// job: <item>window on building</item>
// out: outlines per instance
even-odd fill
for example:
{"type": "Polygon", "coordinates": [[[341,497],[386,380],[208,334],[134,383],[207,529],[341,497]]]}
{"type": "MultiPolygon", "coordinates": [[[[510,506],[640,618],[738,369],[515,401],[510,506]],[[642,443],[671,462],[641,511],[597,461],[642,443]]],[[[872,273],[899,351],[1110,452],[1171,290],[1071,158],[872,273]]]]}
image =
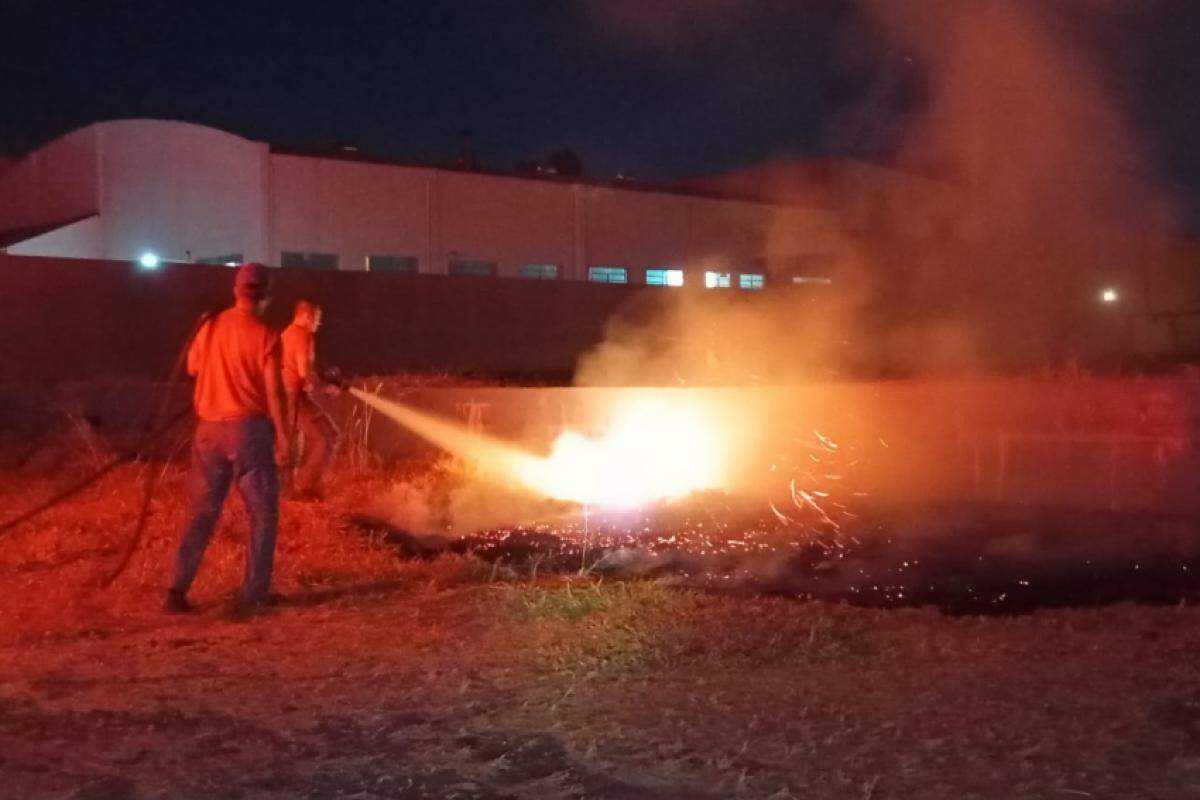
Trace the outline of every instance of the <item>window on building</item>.
{"type": "Polygon", "coordinates": [[[647,268],[645,275],[645,283],[649,285],[677,287],[684,285],[684,274],[682,269],[670,268],[647,268]]]}
{"type": "Polygon", "coordinates": [[[557,264],[525,264],[520,267],[518,276],[522,278],[546,280],[554,280],[560,278],[560,266],[557,264]]]}
{"type": "Polygon", "coordinates": [[[829,253],[805,253],[791,256],[777,256],[771,270],[774,281],[790,282],[794,284],[825,285],[832,283],[832,277],[836,272],[838,264],[838,257],[829,253]]]}
{"type": "Polygon", "coordinates": [[[705,271],[705,288],[730,288],[732,283],[732,277],[730,272],[705,271]]]}
{"type": "Polygon", "coordinates": [[[367,271],[414,273],[418,272],[418,258],[411,256],[379,255],[371,255],[366,258],[367,271]]]}
{"type": "Polygon", "coordinates": [[[338,258],[336,254],[316,252],[282,251],[281,256],[281,267],[288,267],[331,270],[338,270],[338,258]]]}
{"type": "Polygon", "coordinates": [[[597,267],[590,267],[588,271],[588,280],[592,282],[608,283],[613,284],[624,284],[628,282],[628,272],[626,268],[622,267],[615,267],[599,266],[597,267]]]}
{"type": "Polygon", "coordinates": [[[223,255],[203,257],[196,259],[196,263],[216,265],[237,266],[243,262],[243,253],[231,253],[223,255]]]}
{"type": "Polygon", "coordinates": [[[452,275],[477,276],[482,277],[495,276],[497,269],[496,262],[487,260],[473,259],[451,258],[448,263],[448,272],[452,275]]]}
{"type": "Polygon", "coordinates": [[[739,276],[739,288],[749,290],[762,290],[765,286],[765,275],[757,273],[741,273],[739,276]]]}

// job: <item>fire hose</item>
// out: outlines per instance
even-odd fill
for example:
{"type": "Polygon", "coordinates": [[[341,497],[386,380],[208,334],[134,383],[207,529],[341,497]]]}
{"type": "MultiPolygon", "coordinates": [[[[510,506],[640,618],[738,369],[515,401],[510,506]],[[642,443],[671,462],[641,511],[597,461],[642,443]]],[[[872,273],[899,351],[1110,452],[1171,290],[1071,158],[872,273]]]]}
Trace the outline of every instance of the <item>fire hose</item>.
{"type": "MultiPolygon", "coordinates": [[[[34,507],[0,525],[1,537],[45,512],[81,493],[121,466],[146,455],[149,449],[192,413],[191,405],[174,413],[169,413],[169,404],[186,362],[188,351],[205,324],[215,316],[217,312],[207,312],[198,319],[179,352],[163,392],[162,400],[155,415],[153,428],[133,447],[117,456],[81,480],[34,507]]],[[[105,589],[123,574],[141,543],[150,515],[152,500],[156,489],[159,471],[150,469],[146,473],[146,481],[139,514],[134,531],[115,568],[101,579],[100,586],[105,589]]],[[[323,380],[341,390],[345,390],[349,384],[337,368],[333,367],[321,373],[323,380]]],[[[314,403],[318,412],[331,426],[340,439],[341,431],[327,411],[314,403]]]]}
{"type": "Polygon", "coordinates": [[[37,506],[7,521],[0,525],[0,535],[6,534],[52,508],[79,494],[122,465],[139,458],[148,447],[168,432],[191,412],[190,407],[182,410],[168,419],[166,423],[145,436],[138,445],[117,456],[83,479],[53,496],[37,506]]]}
{"type": "MultiPolygon", "coordinates": [[[[84,478],[38,505],[0,525],[0,536],[5,535],[47,511],[81,493],[121,466],[145,455],[150,448],[182,421],[191,415],[191,405],[174,413],[169,413],[171,397],[183,371],[189,349],[204,325],[215,316],[215,312],[207,312],[198,319],[178,354],[164,390],[159,407],[150,424],[150,429],[135,446],[118,455],[84,478]]],[[[157,470],[148,470],[143,499],[134,533],[116,568],[101,580],[101,588],[106,587],[124,572],[141,541],[145,526],[148,521],[151,502],[157,481],[157,470]]]]}
{"type": "MultiPolygon", "coordinates": [[[[107,588],[125,571],[141,542],[145,528],[150,516],[151,504],[160,472],[153,469],[147,469],[142,503],[134,532],[129,543],[115,569],[101,580],[101,588],[107,588]]],[[[216,318],[219,312],[211,311],[200,316],[179,352],[164,390],[157,416],[161,428],[175,387],[183,373],[189,351],[196,338],[207,323],[216,318]]],[[[191,410],[190,405],[179,416],[187,416],[191,410]]]]}
{"type": "MultiPolygon", "coordinates": [[[[143,501],[134,533],[116,568],[101,580],[100,587],[105,589],[124,572],[140,544],[150,516],[151,504],[160,472],[148,469],[143,501]]],[[[164,393],[163,402],[160,407],[158,417],[160,421],[165,417],[169,401],[175,385],[181,375],[191,344],[204,326],[218,312],[211,312],[201,317],[181,350],[164,393]]],[[[323,380],[343,391],[348,384],[335,366],[322,373],[323,380]]],[[[340,439],[341,431],[330,415],[319,404],[313,404],[340,439]]],[[[166,426],[156,431],[155,440],[166,432],[181,418],[191,411],[190,406],[168,422],[166,426]]]]}

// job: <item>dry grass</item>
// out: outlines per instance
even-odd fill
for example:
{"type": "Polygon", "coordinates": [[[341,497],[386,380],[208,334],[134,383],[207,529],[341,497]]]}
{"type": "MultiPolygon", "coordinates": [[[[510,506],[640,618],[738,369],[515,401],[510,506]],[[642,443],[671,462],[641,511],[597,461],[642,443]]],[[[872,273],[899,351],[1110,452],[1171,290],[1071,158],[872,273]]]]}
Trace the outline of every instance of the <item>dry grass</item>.
{"type": "MultiPolygon", "coordinates": [[[[136,464],[123,467],[81,494],[0,539],[0,591],[9,599],[0,610],[0,633],[52,629],[97,617],[128,618],[158,612],[170,573],[170,563],[185,516],[186,470],[182,465],[136,464]],[[162,471],[152,506],[152,516],[126,570],[107,589],[100,586],[116,568],[134,536],[147,470],[162,471]]],[[[283,501],[277,553],[276,587],[287,595],[398,580],[407,568],[391,551],[346,533],[341,522],[341,508],[354,507],[388,480],[386,475],[343,472],[334,475],[330,491],[337,500],[332,506],[283,501]]],[[[218,604],[235,594],[244,574],[247,518],[239,497],[230,496],[192,594],[201,606],[218,604]]],[[[40,468],[0,474],[0,506],[11,510],[10,515],[34,505],[82,476],[92,465],[77,450],[52,472],[40,468]]]]}
{"type": "MultiPolygon", "coordinates": [[[[127,542],[142,496],[132,467],[0,541],[0,768],[11,797],[226,797],[261,798],[338,797],[583,798],[909,798],[916,800],[1102,797],[1182,799],[1200,796],[1200,627],[1195,609],[1124,607],[1056,611],[1012,619],[947,618],[929,610],[886,612],[771,598],[706,594],[658,581],[602,582],[589,577],[531,579],[463,555],[408,562],[342,521],[419,473],[342,465],[333,476],[328,504],[283,503],[277,586],[291,601],[277,612],[245,621],[223,613],[243,576],[245,518],[236,500],[231,503],[195,589],[202,613],[179,620],[157,610],[182,514],[183,472],[173,468],[164,475],[151,525],[127,572],[106,591],[95,588],[127,542]]],[[[88,467],[87,445],[83,454],[50,473],[0,472],[0,505],[14,513],[48,495],[88,467]]]]}
{"type": "MultiPolygon", "coordinates": [[[[0,639],[47,634],[158,618],[173,556],[185,518],[187,467],[184,458],[170,464],[133,464],[121,468],[79,495],[0,537],[0,594],[8,598],[0,608],[0,639]],[[104,585],[132,542],[149,469],[159,472],[149,521],[125,570],[109,585],[104,585]]],[[[387,468],[344,456],[327,478],[327,503],[281,501],[274,588],[298,604],[371,592],[427,592],[515,580],[518,576],[506,567],[485,563],[472,556],[445,554],[430,562],[401,560],[381,539],[365,536],[346,520],[366,509],[392,502],[398,486],[442,484],[455,473],[441,460],[411,462],[387,468]]],[[[23,456],[24,469],[0,471],[0,504],[7,520],[86,476],[94,467],[89,447],[71,435],[52,439],[23,456]]],[[[230,607],[244,577],[248,520],[237,491],[232,491],[190,597],[203,610],[230,607]]]]}
{"type": "Polygon", "coordinates": [[[590,579],[575,579],[544,586],[514,586],[509,589],[508,609],[513,618],[528,624],[531,634],[540,641],[534,649],[536,669],[566,678],[628,677],[640,672],[674,669],[690,670],[756,668],[784,665],[800,666],[817,661],[853,659],[871,652],[869,633],[857,615],[819,606],[799,607],[789,601],[712,595],[679,588],[663,581],[604,583],[590,579]]]}

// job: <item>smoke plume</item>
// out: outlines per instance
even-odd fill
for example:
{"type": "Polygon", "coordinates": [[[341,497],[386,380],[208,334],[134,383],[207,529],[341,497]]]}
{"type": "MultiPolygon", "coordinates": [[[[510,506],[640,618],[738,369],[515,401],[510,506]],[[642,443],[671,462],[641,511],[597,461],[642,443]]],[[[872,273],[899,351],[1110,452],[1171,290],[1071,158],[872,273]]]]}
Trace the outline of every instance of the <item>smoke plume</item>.
{"type": "MultiPolygon", "coordinates": [[[[862,96],[831,122],[829,148],[858,158],[819,160],[786,157],[709,182],[711,187],[773,195],[830,219],[819,233],[805,229],[794,215],[781,215],[763,239],[769,271],[782,277],[799,257],[817,256],[833,275],[832,287],[775,292],[773,298],[731,303],[683,292],[652,323],[615,321],[606,342],[579,365],[580,384],[771,381],[853,374],[909,374],[1032,369],[1073,357],[1100,358],[1114,353],[1126,313],[1153,310],[1152,264],[1177,236],[1178,216],[1096,42],[1133,12],[1130,4],[1104,0],[924,0],[912,3],[861,0],[846,37],[849,68],[868,71],[862,96]],[[1119,290],[1121,307],[1103,309],[1098,296],[1107,286],[1119,290]]],[[[638,41],[683,41],[701,31],[762,15],[764,5],[715,2],[695,4],[599,4],[610,23],[638,41]]]]}
{"type": "Polygon", "coordinates": [[[1087,2],[1059,4],[996,0],[931,0],[917,6],[865,0],[862,13],[875,34],[880,84],[903,85],[894,72],[910,70],[920,98],[891,161],[900,170],[925,171],[954,188],[948,199],[958,207],[953,213],[918,206],[911,212],[946,222],[943,240],[932,239],[928,252],[909,260],[899,276],[908,284],[908,296],[969,327],[977,349],[1001,364],[1026,364],[1078,346],[1101,287],[1118,285],[1129,300],[1145,305],[1138,267],[1175,231],[1175,209],[1159,183],[1137,133],[1086,35],[1078,33],[1119,23],[1119,4],[1087,2]]]}

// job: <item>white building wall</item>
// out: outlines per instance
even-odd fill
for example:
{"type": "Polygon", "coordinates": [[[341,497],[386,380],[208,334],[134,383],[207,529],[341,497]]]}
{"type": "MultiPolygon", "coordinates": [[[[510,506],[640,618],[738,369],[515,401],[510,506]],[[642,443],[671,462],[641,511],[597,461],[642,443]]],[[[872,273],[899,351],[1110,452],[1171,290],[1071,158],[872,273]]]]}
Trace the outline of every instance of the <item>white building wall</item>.
{"type": "Polygon", "coordinates": [[[923,240],[947,231],[958,232],[960,223],[959,218],[969,210],[968,197],[961,188],[949,182],[932,180],[915,174],[863,162],[848,161],[843,164],[839,189],[834,199],[846,229],[852,232],[923,240]]]}
{"type": "Polygon", "coordinates": [[[624,267],[629,269],[632,282],[641,282],[645,267],[688,268],[689,197],[638,191],[625,191],[600,187],[585,188],[586,266],[624,267]]]}
{"type": "Polygon", "coordinates": [[[770,264],[792,264],[804,256],[816,256],[833,261],[853,249],[853,244],[844,233],[837,212],[813,208],[791,207],[779,207],[772,215],[768,232],[767,255],[770,264]]]}
{"type": "Polygon", "coordinates": [[[103,245],[103,224],[98,214],[5,248],[10,255],[98,259],[102,257],[103,245]]]}
{"type": "Polygon", "coordinates": [[[629,269],[631,282],[642,282],[646,268],[668,267],[684,269],[686,283],[701,282],[705,271],[761,272],[770,260],[770,235],[780,214],[792,211],[763,204],[673,194],[599,188],[588,190],[587,223],[588,244],[587,257],[590,266],[623,266],[629,269]]]}
{"type": "Polygon", "coordinates": [[[269,152],[268,146],[203,126],[156,120],[130,120],[95,124],[53,142],[0,175],[0,230],[57,222],[97,213],[100,218],[23,245],[38,254],[132,260],[149,251],[166,260],[186,261],[238,254],[244,259],[279,265],[284,252],[336,254],[340,269],[364,269],[369,255],[417,258],[421,273],[445,273],[452,257],[496,262],[500,276],[515,276],[524,264],[558,264],[564,279],[586,280],[589,266],[627,267],[630,282],[641,283],[646,268],[680,268],[688,272],[687,283],[703,281],[702,271],[757,272],[780,256],[827,252],[834,247],[836,222],[823,211],[678,194],[269,152]]]}
{"type": "Polygon", "coordinates": [[[769,258],[768,235],[774,216],[779,213],[779,209],[764,204],[696,198],[689,203],[689,244],[688,262],[694,271],[751,272],[762,272],[769,258]]]}
{"type": "Polygon", "coordinates": [[[340,269],[363,269],[368,255],[382,255],[418,257],[421,272],[430,272],[429,185],[434,170],[278,154],[271,154],[269,171],[272,230],[272,250],[263,260],[278,265],[282,252],[312,252],[337,254],[340,269]]]}
{"type": "Polygon", "coordinates": [[[775,208],[768,205],[462,172],[274,153],[270,157],[273,236],[271,263],[279,263],[283,252],[335,253],[341,269],[363,269],[368,255],[416,256],[421,272],[443,274],[452,258],[495,261],[500,276],[515,276],[524,264],[558,264],[563,278],[583,280],[590,266],[624,266],[630,270],[630,281],[640,282],[647,267],[674,267],[697,272],[718,268],[747,271],[763,268],[775,208]]]}
{"type": "Polygon", "coordinates": [[[97,124],[100,146],[100,209],[104,230],[104,258],[131,261],[149,250],[165,260],[184,261],[239,253],[247,260],[269,261],[264,173],[267,146],[204,126],[156,120],[130,120],[97,124]]]}
{"type": "Polygon", "coordinates": [[[440,233],[441,259],[438,271],[444,271],[448,260],[455,257],[496,261],[499,276],[516,276],[523,264],[558,264],[564,276],[574,277],[574,196],[571,184],[447,171],[437,173],[436,188],[438,229],[440,233]]]}

